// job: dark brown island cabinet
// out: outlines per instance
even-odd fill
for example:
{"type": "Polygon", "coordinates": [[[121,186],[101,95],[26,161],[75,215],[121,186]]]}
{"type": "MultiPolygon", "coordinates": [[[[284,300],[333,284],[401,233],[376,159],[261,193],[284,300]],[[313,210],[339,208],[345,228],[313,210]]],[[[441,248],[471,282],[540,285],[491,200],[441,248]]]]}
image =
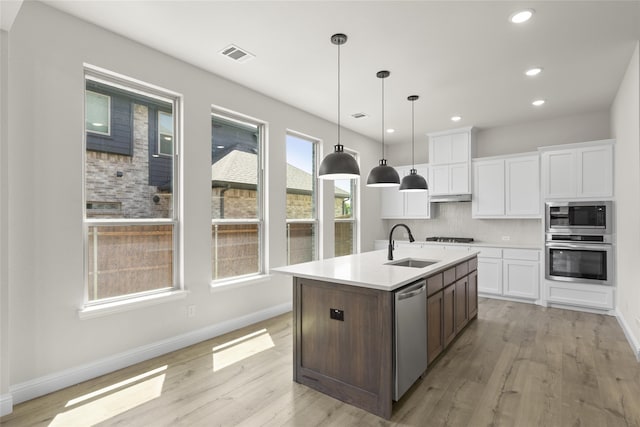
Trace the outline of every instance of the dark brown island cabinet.
{"type": "MultiPolygon", "coordinates": [[[[334,283],[298,277],[294,277],[294,380],[340,400],[387,419],[391,418],[393,403],[394,365],[394,293],[402,288],[391,291],[386,291],[334,283]]],[[[427,365],[430,370],[431,365],[463,330],[469,322],[477,317],[477,258],[474,257],[426,276],[427,282],[427,365]]]]}

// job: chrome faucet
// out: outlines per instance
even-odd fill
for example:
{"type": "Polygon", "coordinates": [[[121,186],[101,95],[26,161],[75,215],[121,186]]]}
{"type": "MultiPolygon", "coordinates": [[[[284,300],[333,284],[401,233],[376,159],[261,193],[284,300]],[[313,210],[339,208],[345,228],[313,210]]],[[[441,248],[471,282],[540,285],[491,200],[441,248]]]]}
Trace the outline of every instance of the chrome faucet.
{"type": "Polygon", "coordinates": [[[414,242],[415,240],[409,228],[406,224],[401,223],[393,226],[389,234],[388,258],[388,260],[393,260],[393,251],[394,241],[392,240],[392,236],[395,229],[400,226],[404,227],[407,231],[409,236],[409,240],[410,242],[414,242]]]}

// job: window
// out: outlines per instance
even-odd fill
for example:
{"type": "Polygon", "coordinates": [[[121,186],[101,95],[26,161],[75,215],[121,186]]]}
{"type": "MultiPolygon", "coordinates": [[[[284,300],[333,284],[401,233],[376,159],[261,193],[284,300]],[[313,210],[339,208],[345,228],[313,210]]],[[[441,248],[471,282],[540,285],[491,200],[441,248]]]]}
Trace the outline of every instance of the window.
{"type": "Polygon", "coordinates": [[[224,280],[263,273],[264,269],[263,254],[263,229],[263,124],[225,112],[221,113],[216,110],[212,113],[211,168],[212,253],[212,280],[224,280]]]}
{"type": "MultiPolygon", "coordinates": [[[[357,252],[357,212],[358,208],[357,191],[357,179],[352,179],[348,180],[334,180],[334,231],[335,247],[334,252],[335,256],[349,255],[357,252]]],[[[357,158],[356,154],[346,149],[343,150],[357,158]]]]}
{"type": "Polygon", "coordinates": [[[110,96],[87,90],[85,93],[86,99],[86,110],[85,125],[87,132],[91,132],[104,135],[110,135],[110,116],[111,100],[110,96]]]}
{"type": "Polygon", "coordinates": [[[287,158],[286,173],[287,245],[287,261],[288,265],[317,259],[318,247],[317,237],[318,233],[317,210],[317,181],[316,177],[317,151],[317,142],[306,137],[291,132],[286,135],[286,152],[287,158]]]}
{"type": "Polygon", "coordinates": [[[158,111],[158,153],[162,155],[166,155],[170,156],[174,153],[172,152],[173,146],[173,122],[172,113],[163,111],[158,111]]]}
{"type": "MultiPolygon", "coordinates": [[[[87,89],[85,110],[84,191],[85,272],[87,305],[96,304],[172,290],[177,287],[177,199],[174,189],[178,188],[176,174],[177,163],[174,158],[168,160],[169,166],[163,173],[163,186],[153,185],[151,181],[154,166],[150,159],[155,147],[156,136],[149,124],[150,112],[155,108],[162,108],[171,124],[172,131],[180,126],[176,121],[179,97],[126,79],[91,69],[85,69],[86,86],[96,89],[103,93],[113,93],[113,96],[95,96],[87,89]],[[110,149],[104,145],[90,143],[96,125],[98,100],[118,98],[121,109],[113,102],[105,108],[117,110],[107,122],[112,126],[111,138],[117,137],[119,128],[124,129],[123,138],[129,145],[126,150],[110,149]]],[[[176,141],[172,139],[170,152],[175,152],[176,141]]]]}

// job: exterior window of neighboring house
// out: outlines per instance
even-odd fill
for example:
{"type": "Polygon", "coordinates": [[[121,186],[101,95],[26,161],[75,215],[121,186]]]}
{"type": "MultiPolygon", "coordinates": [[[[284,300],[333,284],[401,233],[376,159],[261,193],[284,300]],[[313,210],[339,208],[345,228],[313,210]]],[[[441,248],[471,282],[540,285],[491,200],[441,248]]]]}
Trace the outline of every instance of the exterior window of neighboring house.
{"type": "Polygon", "coordinates": [[[171,113],[163,111],[158,111],[158,153],[161,155],[166,155],[171,156],[173,153],[173,118],[171,113]]]}
{"type": "Polygon", "coordinates": [[[287,218],[286,222],[287,244],[287,265],[316,260],[318,252],[317,189],[316,169],[317,159],[317,141],[289,132],[286,136],[286,154],[287,158],[286,173],[286,202],[287,218]]]}
{"type": "Polygon", "coordinates": [[[157,159],[157,129],[163,126],[156,124],[157,111],[161,109],[171,123],[172,139],[167,148],[171,153],[176,152],[174,132],[180,125],[177,121],[180,96],[88,68],[84,70],[86,85],[84,171],[84,215],[86,303],[92,305],[173,290],[178,286],[178,235],[177,197],[174,190],[178,188],[175,157],[157,159]],[[103,118],[111,131],[96,133],[95,129],[103,118]]]}
{"type": "MultiPolygon", "coordinates": [[[[352,179],[348,180],[334,180],[334,215],[335,221],[334,225],[335,241],[335,256],[340,256],[353,254],[357,252],[358,248],[357,236],[358,234],[358,225],[357,221],[358,213],[358,204],[357,179],[352,179]]],[[[357,158],[356,153],[346,149],[343,150],[357,158]]]]}
{"type": "Polygon", "coordinates": [[[263,150],[264,124],[214,109],[212,114],[211,169],[212,254],[212,281],[236,279],[245,276],[263,274],[264,268],[263,176],[263,150]]]}
{"type": "Polygon", "coordinates": [[[110,110],[111,98],[110,96],[94,92],[88,90],[85,92],[86,100],[86,110],[85,125],[87,132],[91,132],[103,135],[110,135],[110,110]]]}

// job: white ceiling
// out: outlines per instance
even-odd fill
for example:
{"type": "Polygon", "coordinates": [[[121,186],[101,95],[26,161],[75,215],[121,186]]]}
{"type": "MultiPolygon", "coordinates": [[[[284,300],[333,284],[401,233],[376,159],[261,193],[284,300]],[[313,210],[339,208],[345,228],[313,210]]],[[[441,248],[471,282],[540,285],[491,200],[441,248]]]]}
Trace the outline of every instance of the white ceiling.
{"type": "Polygon", "coordinates": [[[49,0],[47,4],[219,75],[334,122],[337,114],[337,47],[330,42],[331,34],[342,32],[350,38],[341,48],[342,100],[342,125],[378,140],[381,135],[381,83],[375,72],[385,69],[392,73],[385,83],[386,101],[385,126],[397,129],[397,133],[385,137],[388,143],[411,141],[411,105],[406,96],[417,93],[415,129],[418,138],[428,132],[473,125],[483,128],[547,119],[564,115],[608,110],[640,36],[640,1],[470,1],[286,1],[71,1],[49,0]],[[256,55],[256,59],[240,64],[217,53],[230,44],[234,44],[256,55]],[[535,9],[534,17],[526,24],[516,25],[507,21],[510,13],[523,8],[535,9]],[[545,70],[535,78],[526,77],[523,72],[531,66],[541,66],[545,70]],[[530,102],[541,97],[548,102],[537,109],[530,102]],[[353,119],[350,115],[359,112],[370,114],[366,119],[353,119]],[[462,121],[454,124],[449,118],[455,114],[462,115],[462,121]]]}

